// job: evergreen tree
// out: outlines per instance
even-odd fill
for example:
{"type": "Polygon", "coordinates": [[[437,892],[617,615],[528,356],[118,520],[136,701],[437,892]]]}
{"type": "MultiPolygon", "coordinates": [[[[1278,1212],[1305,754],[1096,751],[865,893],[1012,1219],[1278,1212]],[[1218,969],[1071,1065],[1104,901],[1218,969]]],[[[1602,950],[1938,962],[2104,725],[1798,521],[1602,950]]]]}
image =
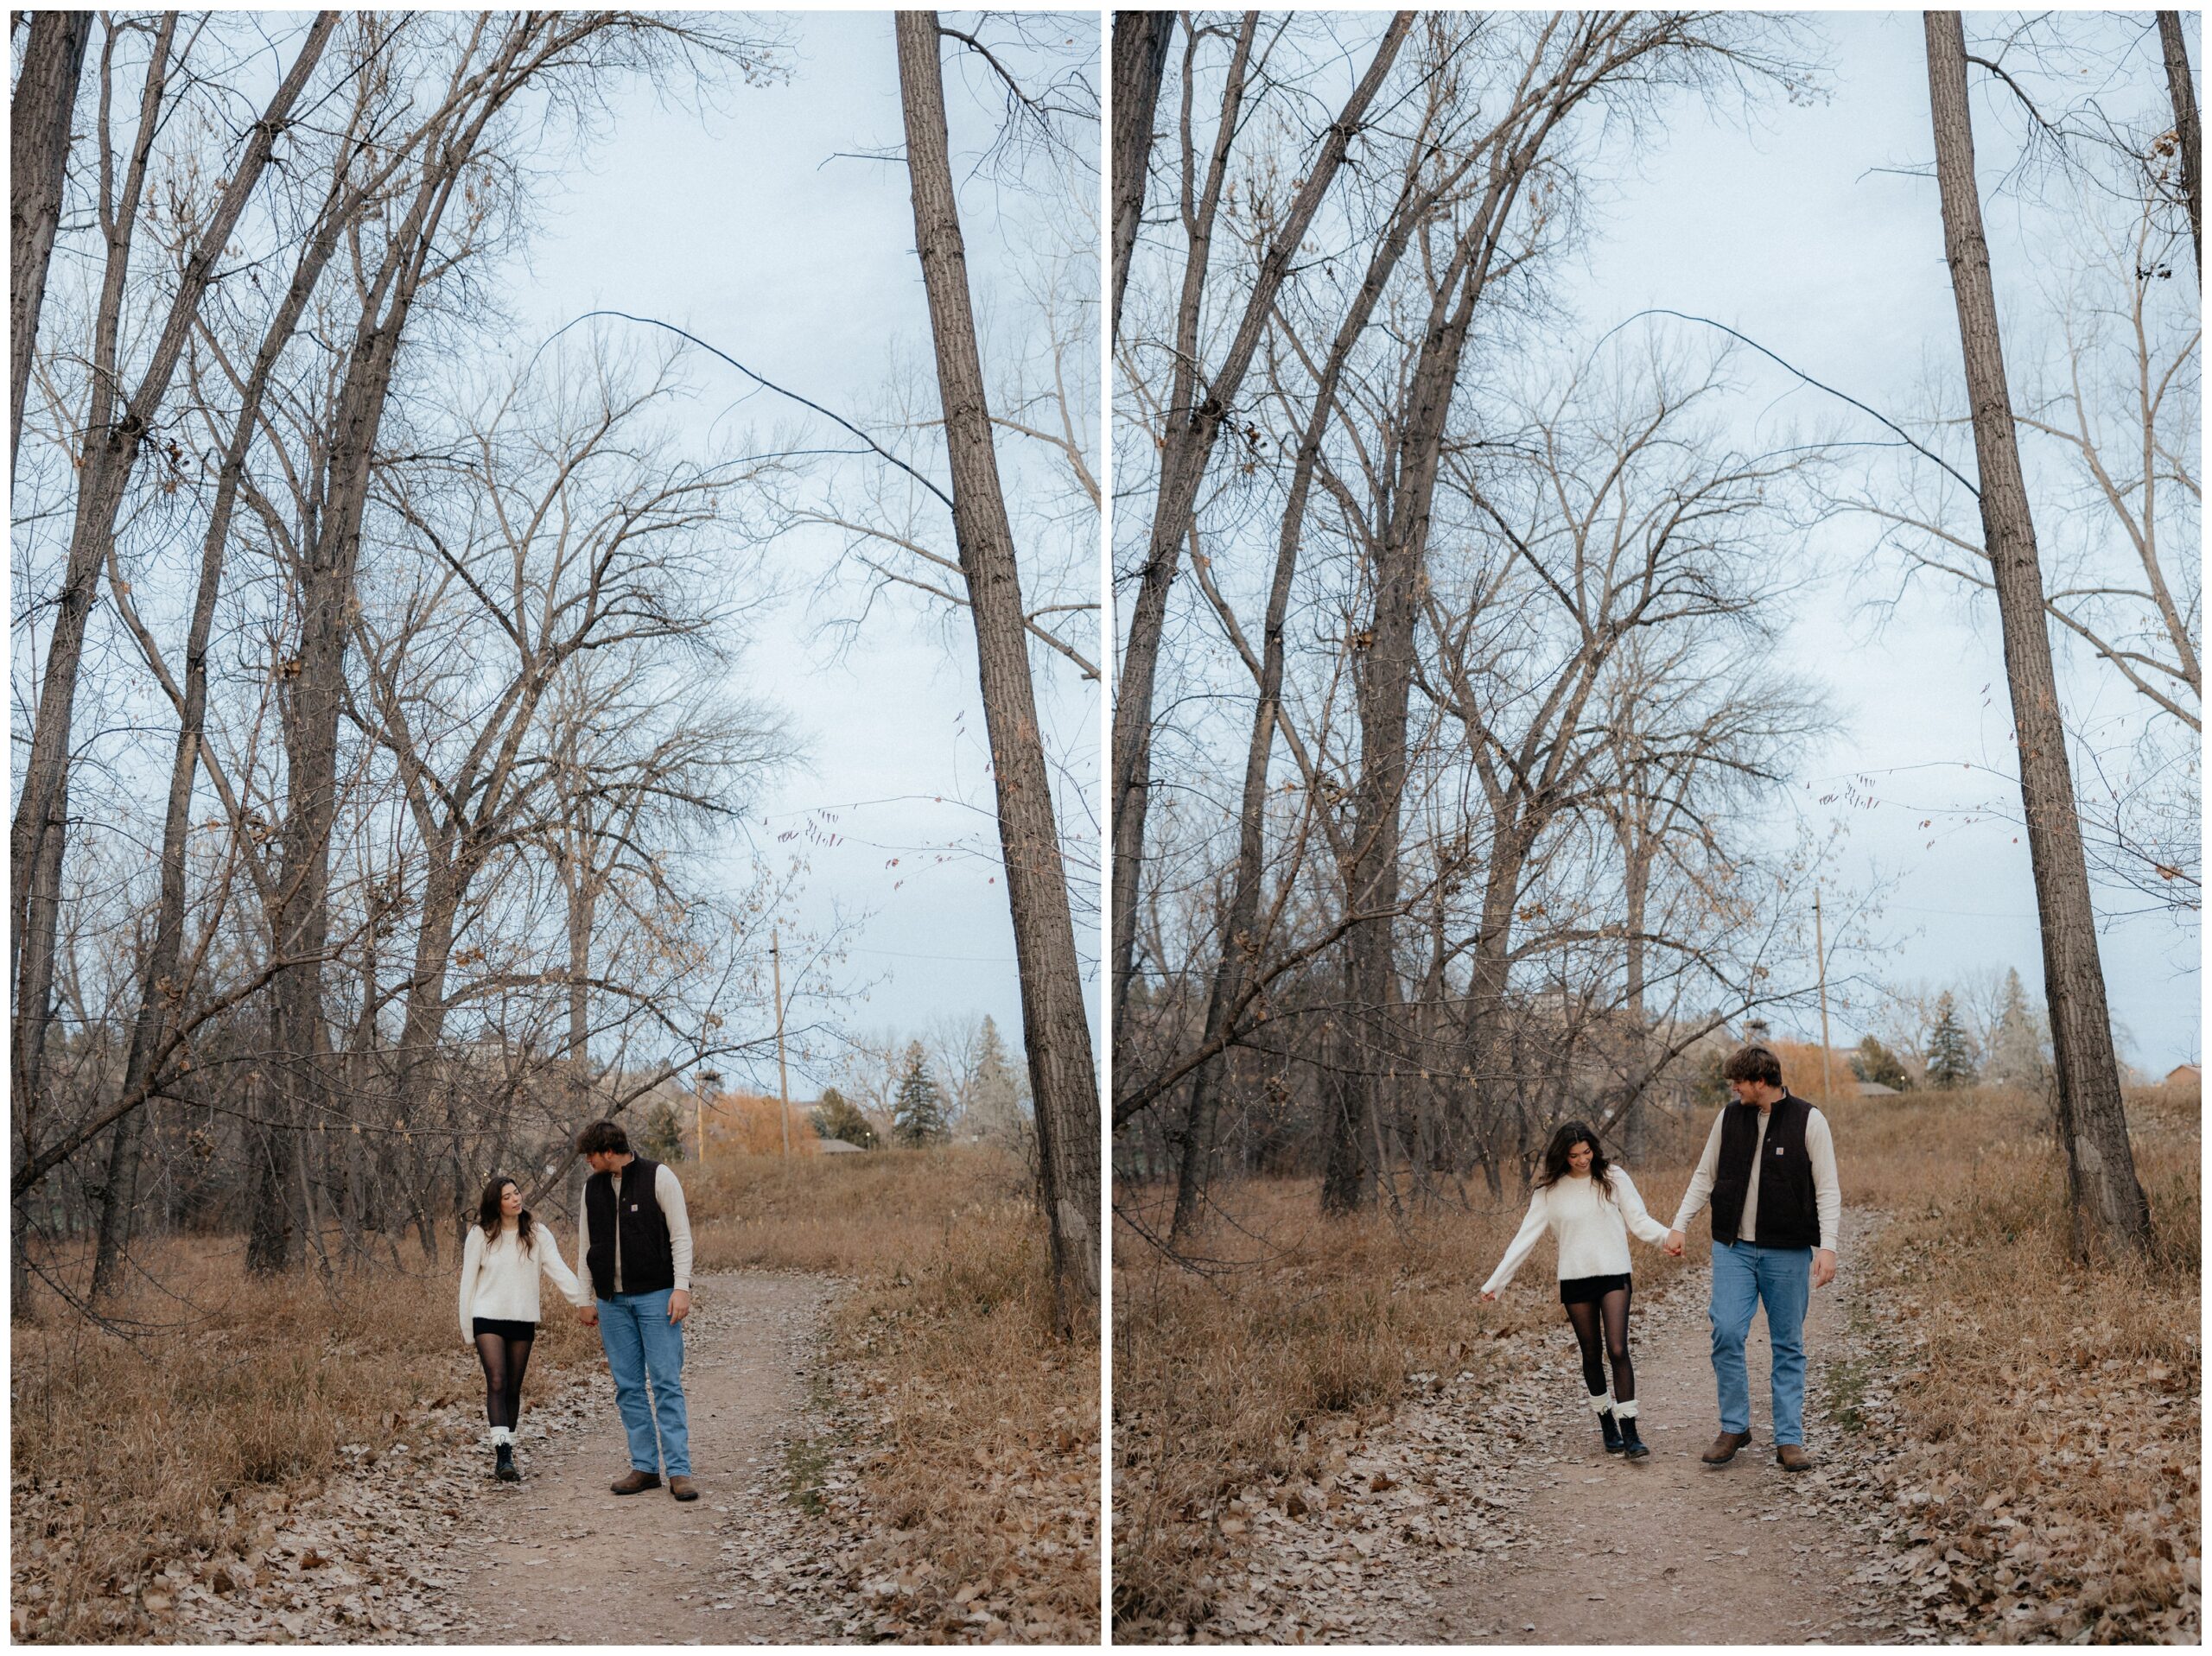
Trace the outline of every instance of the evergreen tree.
{"type": "Polygon", "coordinates": [[[632,1137],[637,1154],[664,1163],[677,1163],[684,1159],[681,1122],[673,1106],[665,1100],[654,1101],[643,1113],[632,1137]]]}
{"type": "Polygon", "coordinates": [[[1862,1037],[1850,1060],[1851,1068],[1859,1081],[1887,1086],[1901,1093],[1911,1089],[1911,1079],[1900,1059],[1873,1035],[1862,1037]]]}
{"type": "Polygon", "coordinates": [[[1013,1066],[994,1021],[987,1015],[982,1021],[969,1107],[963,1125],[968,1135],[978,1140],[1010,1145],[1020,1141],[1026,1126],[1023,1079],[1013,1066]]]}
{"type": "Polygon", "coordinates": [[[2002,1007],[1992,1034],[1986,1078],[1993,1084],[2034,1092],[2043,1092],[2050,1079],[2047,1019],[2030,1006],[2018,970],[2007,970],[2002,1007]]]}
{"type": "Polygon", "coordinates": [[[1927,1071],[1930,1085],[1947,1091],[1973,1083],[1978,1075],[1973,1041],[1959,1020],[1953,996],[1948,990],[1939,996],[1936,1006],[1936,1020],[1928,1043],[1927,1071]]]}
{"type": "Polygon", "coordinates": [[[836,1139],[864,1149],[876,1148],[880,1141],[876,1128],[863,1112],[833,1087],[824,1088],[818,1102],[810,1114],[817,1135],[826,1139],[836,1139]]]}
{"type": "Polygon", "coordinates": [[[917,1148],[942,1142],[949,1136],[942,1101],[937,1084],[928,1073],[925,1049],[918,1040],[911,1043],[906,1051],[905,1072],[899,1085],[893,1108],[893,1136],[900,1145],[917,1148]]]}

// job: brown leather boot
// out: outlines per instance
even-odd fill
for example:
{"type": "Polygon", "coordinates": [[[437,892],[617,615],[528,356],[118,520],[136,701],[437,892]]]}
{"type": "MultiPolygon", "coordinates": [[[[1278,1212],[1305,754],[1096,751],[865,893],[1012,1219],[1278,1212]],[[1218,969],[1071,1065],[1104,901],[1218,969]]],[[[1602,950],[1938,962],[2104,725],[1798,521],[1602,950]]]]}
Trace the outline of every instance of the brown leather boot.
{"type": "Polygon", "coordinates": [[[1735,1433],[1723,1431],[1717,1436],[1713,1444],[1700,1457],[1704,1463],[1715,1466],[1725,1464],[1731,1461],[1738,1452],[1751,1443],[1752,1435],[1748,1431],[1735,1433]]]}
{"type": "Polygon", "coordinates": [[[1799,1472],[1812,1469],[1817,1463],[1800,1444],[1777,1444],[1775,1458],[1787,1472],[1799,1472]]]}
{"type": "Polygon", "coordinates": [[[612,1493],[620,1495],[629,1495],[659,1487],[662,1481],[657,1473],[633,1469],[610,1486],[612,1493]]]}
{"type": "Polygon", "coordinates": [[[690,1501],[698,1499],[699,1492],[690,1477],[683,1475],[671,1475],[668,1480],[668,1488],[674,1499],[678,1501],[690,1501]]]}

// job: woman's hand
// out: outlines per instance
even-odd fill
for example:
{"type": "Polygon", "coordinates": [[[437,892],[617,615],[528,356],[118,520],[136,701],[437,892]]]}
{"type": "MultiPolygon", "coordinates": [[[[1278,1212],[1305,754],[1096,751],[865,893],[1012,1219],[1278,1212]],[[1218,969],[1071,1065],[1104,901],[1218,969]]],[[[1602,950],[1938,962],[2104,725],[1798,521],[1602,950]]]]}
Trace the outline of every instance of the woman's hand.
{"type": "Polygon", "coordinates": [[[1485,1289],[1480,1291],[1480,1298],[1486,1302],[1493,1302],[1497,1298],[1497,1291],[1485,1289]]]}

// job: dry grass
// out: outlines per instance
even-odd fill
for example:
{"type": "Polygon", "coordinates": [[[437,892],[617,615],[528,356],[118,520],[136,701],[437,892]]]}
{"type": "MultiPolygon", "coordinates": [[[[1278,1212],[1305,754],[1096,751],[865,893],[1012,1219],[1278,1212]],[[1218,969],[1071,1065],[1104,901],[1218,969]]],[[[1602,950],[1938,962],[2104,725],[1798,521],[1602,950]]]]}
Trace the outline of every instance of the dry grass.
{"type": "Polygon", "coordinates": [[[1893,1494],[1918,1517],[1912,1538],[1949,1554],[1955,1591],[1978,1625],[2024,1599],[2064,1607],[2031,1624],[2035,1638],[2165,1639],[2193,1633],[2201,1532],[2200,1151],[2196,1096],[2150,1089],[2129,1098],[2138,1166],[2151,1203],[2158,1246],[2147,1265],[2086,1269],[2071,1259],[2062,1201],[2063,1169],[2036,1101],[1980,1092],[1839,1105],[1835,1120],[1851,1199],[1866,1201],[1893,1215],[1875,1247],[1868,1317],[1908,1374],[1900,1393],[1913,1451],[1893,1494]]]}
{"type": "MultiPolygon", "coordinates": [[[[870,1400],[856,1428],[864,1511],[889,1527],[860,1544],[898,1570],[908,1554],[938,1562],[912,1598],[912,1613],[938,1632],[961,1586],[985,1582],[1024,1625],[1065,1627],[1069,1639],[1096,1637],[1098,1351],[1054,1346],[1044,1330],[1039,1237],[1019,1163],[985,1151],[737,1158],[682,1170],[697,1241],[696,1269],[783,1268],[834,1273],[857,1282],[836,1311],[830,1350],[840,1386],[870,1400]]],[[[117,1310],[166,1327],[128,1339],[86,1326],[48,1298],[12,1341],[13,1540],[16,1636],[47,1642],[133,1641],[156,1635],[134,1596],[152,1570],[196,1550],[239,1549],[272,1506],[312,1500],[345,1443],[382,1448],[441,1401],[474,1395],[481,1382],[454,1324],[451,1261],[340,1281],[327,1296],[310,1275],[256,1284],[240,1272],[241,1241],[177,1241],[149,1252],[149,1282],[117,1310]]],[[[530,1384],[539,1396],[568,1370],[601,1361],[595,1336],[566,1317],[543,1323],[530,1384]]]]}
{"type": "MultiPolygon", "coordinates": [[[[2131,1096],[2131,1123],[2160,1240],[2150,1266],[2089,1271],[2069,1261],[2059,1202],[2061,1166],[2037,1105],[1975,1093],[1834,1102],[1833,1118],[1847,1206],[1876,1206],[1893,1216],[1862,1269],[1899,1358],[1910,1472],[1894,1496],[1922,1512],[1923,1531],[1985,1570],[1990,1604],[2015,1585],[2065,1599],[2060,1633],[2164,1637],[2192,1622],[2180,1599],[2201,1552],[2196,1396],[2200,1380],[2196,1099],[2152,1092],[2131,1096]],[[2022,1533],[2040,1553],[2002,1559],[2022,1533]]],[[[1320,1220],[1311,1180],[1229,1186],[1218,1195],[1231,1220],[1206,1238],[1220,1268],[1202,1276],[1166,1263],[1126,1225],[1116,1238],[1116,1622],[1197,1622],[1207,1614],[1213,1549],[1205,1515],[1222,1498],[1261,1478],[1316,1477],[1346,1424],[1377,1419],[1397,1404],[1409,1374],[1481,1366],[1485,1341],[1559,1316],[1548,1295],[1526,1292],[1531,1267],[1497,1305],[1476,1297],[1520,1217],[1514,1200],[1471,1212],[1332,1223],[1320,1220]]],[[[1681,1143],[1660,1164],[1635,1170],[1649,1207],[1663,1221],[1680,1196],[1696,1144],[1681,1143]]],[[[1637,1248],[1638,1283],[1655,1287],[1684,1266],[1637,1248]]]]}
{"type": "Polygon", "coordinates": [[[1098,1632],[1097,1545],[1099,1351],[1095,1338],[1065,1347],[1052,1338],[1044,1289],[1043,1233],[1020,1160],[988,1149],[965,1149],[795,1158],[741,1158],[688,1174],[720,1217],[699,1230],[700,1268],[745,1266],[830,1271],[858,1281],[836,1313],[830,1346],[841,1404],[830,1442],[802,1446],[793,1461],[794,1487],[803,1500],[819,1500],[810,1481],[831,1454],[851,1454],[863,1465],[859,1513],[877,1527],[859,1533],[865,1577],[887,1584],[876,1636],[933,1639],[997,1634],[981,1619],[995,1615],[1009,1634],[1034,1641],[1094,1642],[1098,1632]]]}
{"type": "MultiPolygon", "coordinates": [[[[1114,1431],[1116,1500],[1114,1612],[1116,1623],[1196,1622],[1209,1614],[1212,1545],[1205,1515],[1219,1500],[1262,1478],[1318,1477],[1342,1428],[1383,1416],[1401,1399],[1409,1374],[1482,1367],[1485,1342],[1560,1317],[1554,1297],[1529,1289],[1542,1275],[1532,1262],[1497,1304],[1478,1298],[1525,1211],[1514,1197],[1466,1211],[1323,1221],[1314,1181],[1250,1182],[1217,1191],[1226,1216],[1205,1239],[1215,1265],[1197,1274],[1165,1259],[1125,1224],[1116,1233],[1114,1431]]],[[[1688,1171],[1637,1168],[1638,1189],[1655,1214],[1669,1214],[1687,1183],[1688,1171]]],[[[1648,1289],[1672,1278],[1682,1264],[1638,1247],[1637,1280],[1648,1289]]],[[[1147,1228],[1155,1216],[1139,1196],[1122,1199],[1147,1228]]]]}
{"type": "MultiPolygon", "coordinates": [[[[449,1269],[423,1272],[417,1253],[402,1256],[410,1273],[339,1279],[327,1292],[308,1274],[268,1284],[243,1275],[241,1243],[192,1240],[165,1244],[146,1254],[150,1276],[113,1309],[146,1328],[130,1338],[86,1325],[42,1291],[34,1304],[37,1321],[12,1329],[11,1507],[16,1636],[47,1642],[136,1640],[154,1633],[135,1598],[149,1570],[195,1551],[240,1550],[270,1507],[316,1494],[344,1443],[382,1448],[439,1403],[474,1394],[481,1385],[474,1360],[457,1337],[449,1269]]],[[[549,1323],[532,1367],[533,1389],[556,1385],[560,1372],[597,1356],[596,1342],[582,1327],[559,1318],[549,1323]]]]}

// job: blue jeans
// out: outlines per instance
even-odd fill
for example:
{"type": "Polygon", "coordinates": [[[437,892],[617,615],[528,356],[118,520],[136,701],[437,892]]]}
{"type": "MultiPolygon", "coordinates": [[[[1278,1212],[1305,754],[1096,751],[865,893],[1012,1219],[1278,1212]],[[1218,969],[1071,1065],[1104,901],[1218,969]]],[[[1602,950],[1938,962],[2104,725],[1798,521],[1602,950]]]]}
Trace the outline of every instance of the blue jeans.
{"type": "Polygon", "coordinates": [[[1772,1355],[1770,1386],[1774,1443],[1802,1445],[1802,1415],[1806,1366],[1802,1331],[1810,1292],[1811,1248],[1765,1247],[1749,1242],[1714,1241],[1709,1314],[1712,1361],[1717,1382],[1721,1431],[1732,1433],[1749,1432],[1751,1404],[1745,1347],[1756,1309],[1764,1302],[1772,1355]]]}
{"type": "Polygon", "coordinates": [[[624,1293],[596,1301],[601,1337],[614,1385],[634,1469],[671,1475],[690,1475],[687,1413],[681,1379],[683,1355],[682,1327],[668,1320],[671,1289],[647,1293],[624,1293]]]}

